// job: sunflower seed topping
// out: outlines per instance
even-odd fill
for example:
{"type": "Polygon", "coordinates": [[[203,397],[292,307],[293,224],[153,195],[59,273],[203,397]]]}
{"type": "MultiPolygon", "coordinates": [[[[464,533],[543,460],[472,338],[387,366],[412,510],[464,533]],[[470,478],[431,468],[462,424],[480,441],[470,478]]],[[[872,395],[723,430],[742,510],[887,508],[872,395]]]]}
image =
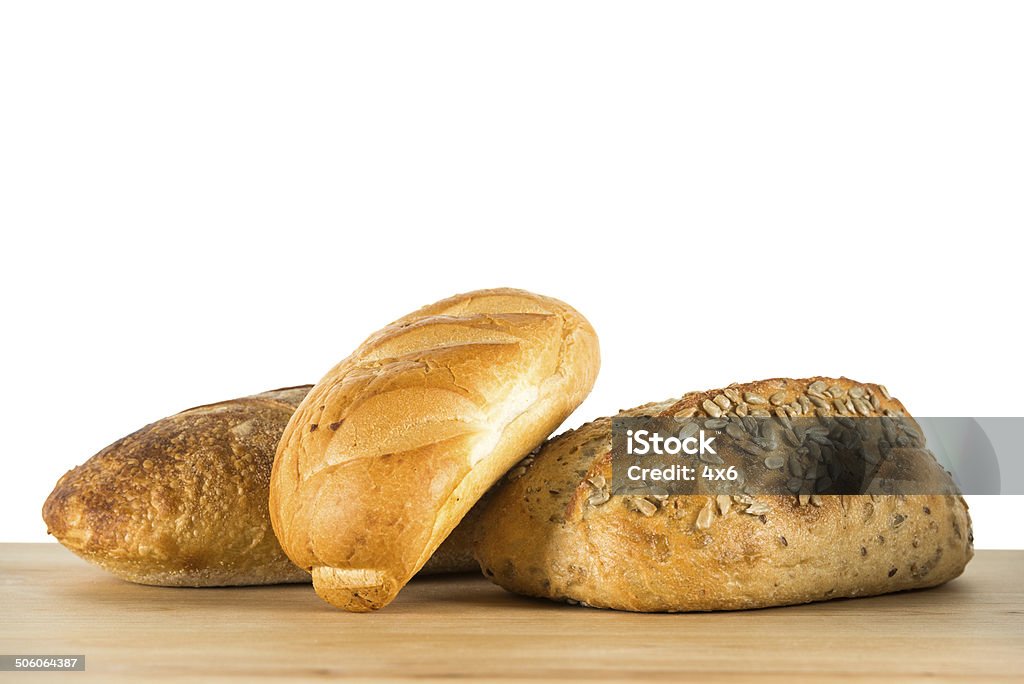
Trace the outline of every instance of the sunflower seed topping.
{"type": "Polygon", "coordinates": [[[770,512],[770,507],[766,504],[762,502],[752,502],[743,512],[751,515],[762,515],[770,512]]]}
{"type": "Polygon", "coordinates": [[[681,428],[678,434],[678,439],[683,440],[697,434],[699,430],[699,425],[695,422],[686,422],[681,428]]]}
{"type": "Polygon", "coordinates": [[[507,476],[507,480],[511,482],[519,479],[526,474],[527,468],[521,465],[514,468],[509,472],[507,476]]]}
{"type": "Polygon", "coordinates": [[[722,415],[722,409],[716,404],[710,400],[705,399],[701,405],[705,412],[710,416],[714,418],[720,418],[722,415]]]}
{"type": "Polygon", "coordinates": [[[716,465],[723,465],[724,461],[721,457],[716,454],[708,453],[701,453],[698,457],[701,461],[709,464],[716,465]]]}
{"type": "Polygon", "coordinates": [[[718,506],[719,512],[723,516],[729,513],[732,505],[732,498],[728,495],[718,495],[716,498],[716,502],[718,506]]]}
{"type": "Polygon", "coordinates": [[[747,434],[740,424],[730,422],[725,426],[725,430],[728,435],[733,438],[739,440],[747,438],[747,434]]]}
{"type": "Polygon", "coordinates": [[[700,512],[697,517],[695,527],[700,530],[704,530],[709,529],[712,523],[714,515],[714,510],[712,501],[709,499],[700,512]]]}
{"type": "Polygon", "coordinates": [[[819,408],[823,409],[827,409],[831,407],[830,403],[820,396],[816,395],[810,395],[810,400],[813,405],[819,408]]]}
{"type": "Polygon", "coordinates": [[[752,442],[739,442],[738,445],[740,449],[753,456],[761,458],[765,458],[765,454],[761,447],[752,442]]]}
{"type": "Polygon", "coordinates": [[[629,497],[625,499],[626,506],[632,510],[640,513],[646,517],[651,517],[657,512],[658,508],[656,504],[644,497],[629,497]]]}
{"type": "MultiPolygon", "coordinates": [[[[730,485],[705,484],[697,490],[709,497],[710,507],[698,508],[693,524],[700,530],[712,528],[715,517],[741,511],[761,518],[772,513],[771,501],[752,499],[765,491],[792,495],[799,505],[821,507],[824,500],[821,494],[842,491],[860,472],[859,467],[877,466],[886,459],[904,458],[899,448],[911,449],[924,447],[917,424],[895,403],[885,404],[886,393],[878,386],[856,385],[846,380],[836,381],[825,379],[799,386],[793,382],[777,382],[773,387],[762,385],[735,385],[705,394],[689,393],[679,403],[695,404],[688,409],[646,416],[654,421],[673,414],[677,421],[668,423],[670,431],[678,433],[680,440],[695,436],[702,429],[719,431],[718,455],[711,450],[689,455],[696,463],[722,467],[727,463],[735,465],[740,477],[730,476],[730,485]]],[[[624,492],[620,486],[613,494],[623,494],[627,509],[649,518],[662,508],[642,490],[624,492]]],[[[608,482],[596,476],[588,480],[591,491],[583,490],[582,497],[595,507],[609,500],[608,482]]],[[[507,475],[511,480],[531,471],[521,462],[507,475]]],[[[891,515],[887,521],[894,530],[903,522],[891,515]]],[[[873,491],[888,492],[892,487],[882,482],[873,491]]],[[[687,509],[670,507],[670,512],[676,515],[687,509]]],[[[600,447],[595,444],[582,446],[589,452],[600,447]]]]}
{"type": "Polygon", "coordinates": [[[592,506],[600,506],[607,502],[610,498],[610,493],[606,480],[603,475],[595,474],[584,481],[595,491],[588,497],[587,502],[592,506]]]}

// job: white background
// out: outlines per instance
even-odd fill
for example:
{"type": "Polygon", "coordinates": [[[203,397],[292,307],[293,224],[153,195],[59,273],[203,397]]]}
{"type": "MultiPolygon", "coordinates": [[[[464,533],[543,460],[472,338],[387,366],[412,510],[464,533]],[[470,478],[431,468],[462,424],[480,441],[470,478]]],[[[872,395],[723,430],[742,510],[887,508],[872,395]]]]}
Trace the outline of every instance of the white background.
{"type": "MultiPolygon", "coordinates": [[[[763,377],[829,374],[885,383],[917,415],[1021,415],[1020,254],[1012,234],[1024,227],[1024,4],[1009,2],[760,2],[245,3],[178,2],[6,2],[0,5],[0,225],[2,232],[4,473],[0,481],[0,541],[45,541],[39,508],[58,476],[124,433],[189,406],[317,379],[377,327],[423,304],[460,291],[508,284],[563,298],[589,317],[602,338],[603,368],[593,395],[570,420],[571,425],[646,401],[763,377]]],[[[971,498],[978,547],[1024,547],[1018,501],[971,498]]]]}

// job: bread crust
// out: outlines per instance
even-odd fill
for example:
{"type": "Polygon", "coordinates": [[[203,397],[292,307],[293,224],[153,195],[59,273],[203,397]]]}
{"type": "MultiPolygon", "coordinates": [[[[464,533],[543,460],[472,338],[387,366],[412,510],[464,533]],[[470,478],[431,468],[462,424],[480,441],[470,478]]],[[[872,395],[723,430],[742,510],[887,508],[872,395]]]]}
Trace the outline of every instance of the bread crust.
{"type": "MultiPolygon", "coordinates": [[[[496,486],[482,512],[476,554],[486,576],[512,592],[598,607],[645,612],[709,611],[767,607],[936,586],[959,576],[973,554],[971,526],[965,502],[958,496],[788,496],[720,497],[697,495],[664,497],[600,496],[597,488],[611,482],[611,418],[602,418],[550,440],[496,486]]],[[[839,399],[834,406],[809,410],[830,415],[905,415],[905,408],[881,386],[848,380],[817,377],[800,380],[772,379],[698,393],[625,411],[620,416],[706,416],[705,403],[730,394],[728,415],[751,410],[744,397],[755,397],[758,410],[779,410],[766,399],[773,396],[780,406],[799,405],[811,387],[831,404],[835,392],[839,399]]]]}
{"type": "MultiPolygon", "coordinates": [[[[219,586],[311,582],[309,573],[289,562],[272,533],[268,509],[268,489],[273,458],[284,427],[311,385],[274,390],[248,397],[195,407],[151,424],[117,441],[61,477],[43,506],[43,517],[50,533],[75,554],[130,582],[163,586],[219,586]]],[[[461,535],[455,537],[424,570],[457,571],[477,568],[461,535]]]]}
{"type": "Polygon", "coordinates": [[[284,550],[295,563],[311,572],[318,595],[334,605],[352,611],[370,611],[388,604],[492,484],[562,422],[590,392],[599,366],[597,338],[587,320],[561,301],[518,290],[496,289],[457,295],[403,317],[369,337],[353,354],[338,364],[310,392],[288,424],[278,450],[271,483],[271,519],[284,550]]]}

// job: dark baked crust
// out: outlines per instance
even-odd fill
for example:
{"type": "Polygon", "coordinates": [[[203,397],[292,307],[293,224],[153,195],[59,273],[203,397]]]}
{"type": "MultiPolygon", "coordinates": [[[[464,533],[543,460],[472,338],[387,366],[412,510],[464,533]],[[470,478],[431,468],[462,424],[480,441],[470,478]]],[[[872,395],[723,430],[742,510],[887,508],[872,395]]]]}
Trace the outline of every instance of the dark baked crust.
{"type": "MultiPolygon", "coordinates": [[[[959,575],[972,555],[972,535],[966,505],[960,496],[764,496],[748,497],[678,496],[656,499],[601,495],[598,490],[611,481],[611,418],[602,418],[550,441],[507,476],[494,490],[481,517],[477,556],[487,577],[511,591],[594,606],[637,611],[690,611],[753,608],[875,594],[938,585],[959,575]]],[[[684,397],[627,411],[619,415],[706,416],[705,404],[727,393],[740,401],[724,401],[726,414],[753,410],[774,412],[812,391],[825,397],[820,403],[833,404],[833,391],[840,400],[831,407],[811,406],[810,411],[846,416],[905,415],[905,408],[880,385],[820,377],[802,380],[772,379],[684,397]],[[749,404],[742,398],[748,395],[765,403],[749,404]],[[766,400],[775,395],[779,407],[766,400]]]]}
{"type": "MultiPolygon", "coordinates": [[[[310,575],[287,560],[273,533],[268,512],[269,481],[275,450],[286,423],[311,387],[306,385],[193,408],[149,425],[103,449],[84,464],[64,474],[45,503],[42,513],[49,532],[74,553],[126,580],[146,584],[169,586],[252,585],[310,581],[310,575]]],[[[427,565],[425,571],[457,571],[477,568],[457,539],[439,551],[436,561],[427,565]]]]}

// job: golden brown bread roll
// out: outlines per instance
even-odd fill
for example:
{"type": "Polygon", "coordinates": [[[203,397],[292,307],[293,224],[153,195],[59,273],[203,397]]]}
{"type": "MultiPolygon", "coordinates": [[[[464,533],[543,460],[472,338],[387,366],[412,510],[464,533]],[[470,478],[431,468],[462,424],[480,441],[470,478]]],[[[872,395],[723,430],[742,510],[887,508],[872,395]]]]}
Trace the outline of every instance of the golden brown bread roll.
{"type": "MultiPolygon", "coordinates": [[[[287,560],[273,534],[268,513],[268,488],[274,453],[286,423],[311,386],[306,385],[193,408],[156,422],[108,446],[84,464],[64,474],[45,503],[42,513],[50,533],[75,554],[126,580],[146,584],[170,586],[214,586],[309,582],[310,575],[287,560]]],[[[452,571],[477,569],[462,534],[458,534],[424,570],[452,571]]]]}
{"type": "MultiPolygon", "coordinates": [[[[510,591],[592,606],[634,611],[695,611],[755,608],[936,586],[960,575],[972,555],[972,533],[966,505],[960,496],[938,495],[751,496],[745,495],[622,495],[611,492],[612,418],[602,418],[553,439],[515,468],[493,489],[480,517],[476,553],[485,575],[510,591]]],[[[882,387],[844,379],[812,378],[804,380],[774,379],[700,393],[623,412],[619,416],[715,417],[742,429],[741,416],[836,417],[832,427],[840,432],[851,427],[853,416],[905,416],[905,408],[882,387]]],[[[780,439],[770,460],[739,450],[717,452],[725,464],[743,462],[767,477],[803,475],[824,450],[819,448],[803,450],[780,439]]],[[[945,481],[945,471],[924,451],[929,460],[916,463],[930,480],[945,481]]]]}
{"type": "Polygon", "coordinates": [[[288,424],[277,453],[271,484],[271,521],[284,550],[296,564],[311,571],[317,594],[333,605],[353,611],[369,611],[386,605],[421,567],[489,486],[560,424],[590,392],[599,366],[597,338],[586,319],[560,301],[517,290],[495,289],[455,296],[414,312],[369,337],[353,354],[336,366],[310,392],[288,424]]]}

